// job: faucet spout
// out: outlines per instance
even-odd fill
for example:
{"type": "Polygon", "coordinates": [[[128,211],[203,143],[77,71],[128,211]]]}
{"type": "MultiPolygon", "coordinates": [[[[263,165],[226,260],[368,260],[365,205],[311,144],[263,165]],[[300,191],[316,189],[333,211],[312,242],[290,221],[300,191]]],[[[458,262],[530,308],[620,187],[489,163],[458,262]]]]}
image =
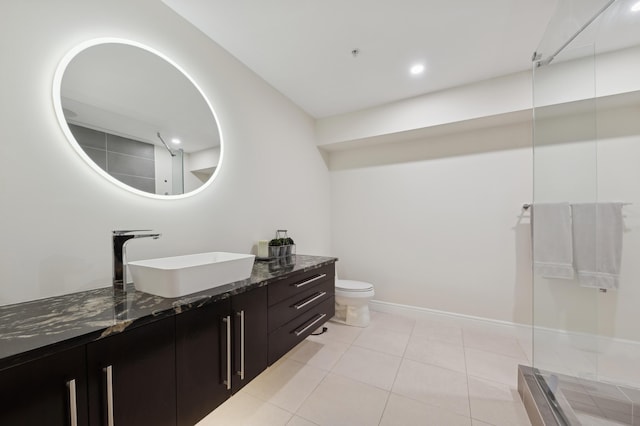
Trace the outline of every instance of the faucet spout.
{"type": "Polygon", "coordinates": [[[112,234],[113,260],[113,286],[115,291],[126,291],[127,278],[126,277],[126,248],[127,244],[131,239],[142,238],[150,238],[157,239],[162,235],[151,230],[114,230],[112,234]]]}

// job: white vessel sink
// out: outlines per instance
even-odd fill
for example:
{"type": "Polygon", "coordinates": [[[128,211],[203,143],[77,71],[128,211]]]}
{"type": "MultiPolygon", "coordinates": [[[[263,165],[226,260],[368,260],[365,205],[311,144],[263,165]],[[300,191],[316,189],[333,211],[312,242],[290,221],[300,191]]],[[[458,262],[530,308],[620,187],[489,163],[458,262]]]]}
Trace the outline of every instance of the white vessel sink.
{"type": "Polygon", "coordinates": [[[254,255],[223,252],[210,252],[196,254],[128,262],[129,269],[136,289],[140,291],[168,298],[179,297],[249,278],[251,274],[255,256],[254,255]]]}

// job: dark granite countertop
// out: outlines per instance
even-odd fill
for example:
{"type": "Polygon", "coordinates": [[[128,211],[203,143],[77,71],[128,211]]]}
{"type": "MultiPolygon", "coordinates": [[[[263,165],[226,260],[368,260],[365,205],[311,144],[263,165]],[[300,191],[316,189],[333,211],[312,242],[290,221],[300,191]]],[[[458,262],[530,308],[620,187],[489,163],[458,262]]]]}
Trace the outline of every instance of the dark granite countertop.
{"type": "Polygon", "coordinates": [[[335,262],[337,258],[303,255],[294,255],[289,258],[270,261],[255,261],[250,278],[179,298],[165,298],[137,291],[130,285],[128,293],[115,295],[111,287],[103,288],[0,307],[0,370],[70,347],[82,344],[121,332],[127,328],[140,325],[208,304],[254,288],[266,285],[291,273],[310,270],[335,262]]]}

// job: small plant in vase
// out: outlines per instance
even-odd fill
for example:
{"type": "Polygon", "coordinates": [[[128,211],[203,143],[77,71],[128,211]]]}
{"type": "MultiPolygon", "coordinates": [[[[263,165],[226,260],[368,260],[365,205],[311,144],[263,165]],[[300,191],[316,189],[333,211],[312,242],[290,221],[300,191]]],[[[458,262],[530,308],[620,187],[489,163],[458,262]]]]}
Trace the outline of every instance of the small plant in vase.
{"type": "Polygon", "coordinates": [[[284,256],[288,256],[292,254],[292,248],[294,244],[295,244],[293,239],[288,237],[287,238],[283,238],[284,256]]]}
{"type": "Polygon", "coordinates": [[[280,251],[283,244],[283,239],[281,238],[275,238],[269,241],[269,256],[270,258],[279,257],[280,255],[280,251]]]}

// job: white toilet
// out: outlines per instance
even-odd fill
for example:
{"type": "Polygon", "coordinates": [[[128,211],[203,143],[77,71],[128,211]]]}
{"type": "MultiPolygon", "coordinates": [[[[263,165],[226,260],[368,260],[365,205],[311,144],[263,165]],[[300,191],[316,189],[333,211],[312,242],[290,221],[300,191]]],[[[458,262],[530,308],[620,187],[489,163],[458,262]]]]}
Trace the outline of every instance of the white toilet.
{"type": "Polygon", "coordinates": [[[368,302],[373,299],[375,294],[373,285],[369,283],[365,282],[349,280],[341,280],[336,278],[335,283],[335,312],[334,321],[352,326],[365,327],[369,324],[370,318],[368,302]]]}

